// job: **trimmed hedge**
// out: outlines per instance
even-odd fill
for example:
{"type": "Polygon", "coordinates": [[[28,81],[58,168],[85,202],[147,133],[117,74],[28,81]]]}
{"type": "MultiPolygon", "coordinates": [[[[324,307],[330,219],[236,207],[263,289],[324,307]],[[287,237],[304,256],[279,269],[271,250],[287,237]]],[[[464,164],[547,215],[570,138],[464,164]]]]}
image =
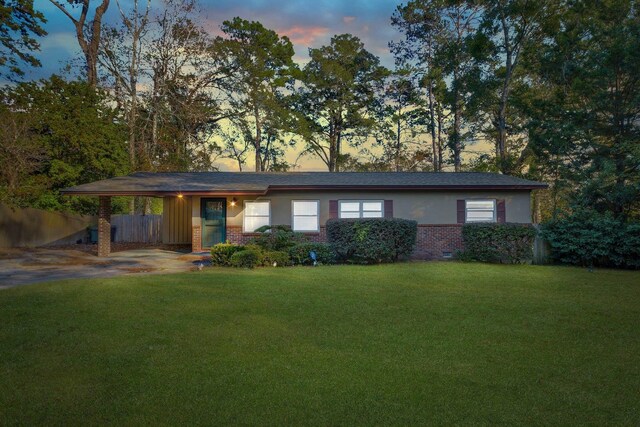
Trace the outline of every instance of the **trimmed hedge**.
{"type": "Polygon", "coordinates": [[[338,260],[346,262],[367,264],[387,262],[394,262],[401,258],[410,256],[414,249],[417,235],[417,222],[398,218],[372,218],[368,219],[330,219],[326,225],[327,237],[337,256],[338,260]]]}
{"type": "Polygon", "coordinates": [[[230,243],[220,243],[211,247],[211,259],[212,265],[219,266],[231,266],[231,258],[234,253],[244,250],[245,248],[244,246],[230,243]]]}
{"type": "Polygon", "coordinates": [[[256,266],[262,265],[263,259],[262,255],[259,250],[253,249],[244,249],[233,254],[230,259],[230,265],[234,267],[244,268],[248,268],[252,269],[256,266]]]}
{"type": "Polygon", "coordinates": [[[562,263],[583,266],[610,267],[640,269],[640,222],[626,222],[619,219],[615,219],[611,213],[601,214],[591,211],[579,211],[569,215],[543,224],[541,234],[550,244],[552,258],[556,261],[562,263]]]}
{"type": "Polygon", "coordinates": [[[462,232],[464,251],[458,255],[462,260],[470,260],[494,263],[507,263],[512,264],[530,261],[533,256],[533,244],[537,231],[531,224],[519,224],[511,223],[491,224],[477,223],[477,224],[464,224],[462,232]]]}
{"type": "Polygon", "coordinates": [[[310,251],[315,251],[317,256],[317,262],[320,264],[333,264],[336,260],[336,255],[331,245],[327,243],[301,243],[294,246],[289,249],[289,255],[294,264],[299,265],[312,265],[313,263],[309,255],[310,251]]]}

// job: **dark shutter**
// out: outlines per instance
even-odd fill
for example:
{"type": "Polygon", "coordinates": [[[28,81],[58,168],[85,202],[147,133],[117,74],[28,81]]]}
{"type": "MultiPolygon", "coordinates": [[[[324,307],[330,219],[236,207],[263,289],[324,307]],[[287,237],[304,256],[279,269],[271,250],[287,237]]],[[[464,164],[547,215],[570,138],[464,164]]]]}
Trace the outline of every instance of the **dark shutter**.
{"type": "Polygon", "coordinates": [[[465,200],[457,200],[457,223],[465,223],[465,200]]]}
{"type": "Polygon", "coordinates": [[[387,218],[393,218],[393,200],[384,200],[384,217],[387,218]]]}
{"type": "Polygon", "coordinates": [[[329,217],[330,219],[339,217],[338,210],[338,201],[336,200],[330,200],[329,203],[329,217]]]}
{"type": "Polygon", "coordinates": [[[506,221],[506,213],[505,200],[503,199],[499,199],[496,201],[497,209],[497,222],[500,223],[505,223],[506,221]]]}

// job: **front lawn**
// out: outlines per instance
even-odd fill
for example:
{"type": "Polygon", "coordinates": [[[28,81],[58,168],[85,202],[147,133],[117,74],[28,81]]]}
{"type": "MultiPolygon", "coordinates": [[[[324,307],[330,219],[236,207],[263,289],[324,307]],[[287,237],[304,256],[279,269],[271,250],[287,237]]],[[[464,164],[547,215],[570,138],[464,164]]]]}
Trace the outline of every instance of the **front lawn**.
{"type": "Polygon", "coordinates": [[[262,425],[445,424],[640,424],[640,273],[555,267],[509,266],[451,263],[412,263],[381,266],[342,266],[253,270],[219,269],[176,275],[153,275],[35,285],[0,291],[0,424],[258,424],[262,425]]]}

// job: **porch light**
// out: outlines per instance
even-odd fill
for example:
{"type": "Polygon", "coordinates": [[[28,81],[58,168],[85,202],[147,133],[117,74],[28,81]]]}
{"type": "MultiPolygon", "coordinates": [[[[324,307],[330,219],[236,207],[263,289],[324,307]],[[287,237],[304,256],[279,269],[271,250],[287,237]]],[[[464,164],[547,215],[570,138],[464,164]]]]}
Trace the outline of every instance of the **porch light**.
{"type": "Polygon", "coordinates": [[[235,207],[237,202],[237,198],[235,197],[234,196],[231,200],[230,205],[231,207],[235,207]]]}
{"type": "Polygon", "coordinates": [[[179,193],[177,196],[177,198],[182,199],[183,198],[183,194],[179,193]]]}

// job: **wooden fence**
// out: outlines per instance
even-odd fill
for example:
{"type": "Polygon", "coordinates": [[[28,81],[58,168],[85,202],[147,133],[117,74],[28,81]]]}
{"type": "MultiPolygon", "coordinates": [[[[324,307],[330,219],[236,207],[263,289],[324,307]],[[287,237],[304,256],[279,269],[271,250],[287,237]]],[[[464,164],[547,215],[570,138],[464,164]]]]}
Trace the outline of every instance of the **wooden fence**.
{"type": "Polygon", "coordinates": [[[15,208],[0,203],[0,247],[34,247],[48,245],[61,245],[74,244],[78,241],[84,241],[87,235],[87,228],[96,224],[96,217],[54,212],[31,208],[15,208]]]}
{"type": "MultiPolygon", "coordinates": [[[[551,258],[550,260],[551,252],[550,247],[548,242],[541,237],[538,232],[535,238],[533,246],[533,264],[543,265],[551,263],[551,258]]],[[[535,225],[536,229],[540,231],[539,225],[535,225]]]]}
{"type": "Polygon", "coordinates": [[[162,215],[111,215],[111,226],[116,228],[114,241],[117,242],[156,243],[162,243],[162,215]]]}

